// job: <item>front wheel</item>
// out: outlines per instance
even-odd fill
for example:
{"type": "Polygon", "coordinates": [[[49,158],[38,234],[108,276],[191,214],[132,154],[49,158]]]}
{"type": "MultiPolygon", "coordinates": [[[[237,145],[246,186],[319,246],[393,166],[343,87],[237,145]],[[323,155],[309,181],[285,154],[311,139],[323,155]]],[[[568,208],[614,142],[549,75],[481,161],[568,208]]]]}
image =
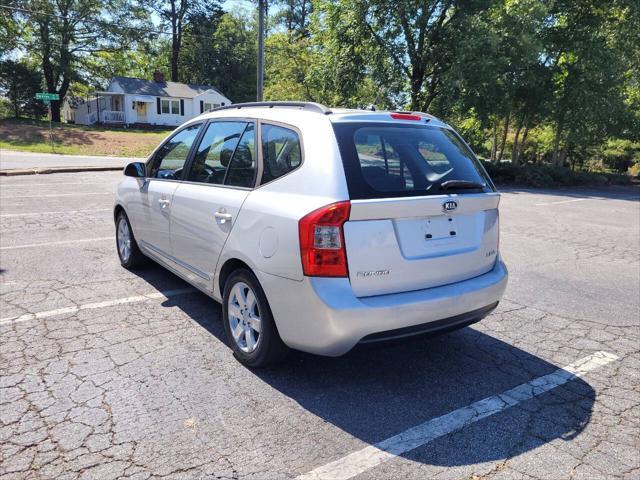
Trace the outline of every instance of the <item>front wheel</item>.
{"type": "Polygon", "coordinates": [[[139,249],[136,241],[128,218],[124,211],[121,211],[118,215],[116,221],[116,244],[119,258],[122,266],[128,269],[133,269],[143,264],[146,259],[139,249]]]}
{"type": "Polygon", "coordinates": [[[250,270],[241,269],[232,273],[225,283],[223,299],[223,322],[227,340],[233,351],[236,358],[245,365],[251,367],[264,367],[278,362],[286,356],[288,349],[279,336],[273,317],[264,293],[256,277],[250,270]]]}

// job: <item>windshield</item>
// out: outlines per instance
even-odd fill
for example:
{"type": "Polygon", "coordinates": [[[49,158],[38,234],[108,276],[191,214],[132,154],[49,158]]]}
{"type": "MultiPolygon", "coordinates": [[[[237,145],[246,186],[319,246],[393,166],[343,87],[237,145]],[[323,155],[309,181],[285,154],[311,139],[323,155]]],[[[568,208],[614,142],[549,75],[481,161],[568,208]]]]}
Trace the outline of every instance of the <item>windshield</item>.
{"type": "Polygon", "coordinates": [[[484,170],[468,148],[452,130],[437,127],[404,125],[347,123],[334,125],[340,148],[350,193],[351,199],[443,194],[448,193],[475,193],[494,191],[491,183],[484,170]]]}

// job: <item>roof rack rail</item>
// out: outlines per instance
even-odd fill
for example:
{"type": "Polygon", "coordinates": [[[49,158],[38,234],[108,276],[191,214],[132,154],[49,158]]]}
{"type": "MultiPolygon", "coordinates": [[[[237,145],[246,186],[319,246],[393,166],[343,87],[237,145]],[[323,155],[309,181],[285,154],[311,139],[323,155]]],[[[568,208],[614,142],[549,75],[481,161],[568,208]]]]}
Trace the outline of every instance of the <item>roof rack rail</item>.
{"type": "Polygon", "coordinates": [[[258,107],[274,108],[275,107],[297,107],[326,115],[332,114],[332,110],[321,104],[313,102],[291,101],[272,101],[270,102],[252,102],[232,104],[223,106],[210,110],[211,111],[216,111],[232,109],[236,109],[258,107]]]}

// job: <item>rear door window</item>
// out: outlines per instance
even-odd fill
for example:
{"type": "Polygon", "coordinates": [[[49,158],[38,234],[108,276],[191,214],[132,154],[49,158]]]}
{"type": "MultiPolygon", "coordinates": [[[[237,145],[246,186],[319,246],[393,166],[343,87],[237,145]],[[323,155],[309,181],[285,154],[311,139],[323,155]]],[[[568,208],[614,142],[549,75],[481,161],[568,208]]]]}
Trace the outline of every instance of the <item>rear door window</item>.
{"type": "Polygon", "coordinates": [[[294,130],[279,126],[267,124],[263,124],[261,128],[262,150],[264,165],[261,183],[267,183],[286,174],[295,169],[302,163],[302,154],[299,136],[294,130]]]}
{"type": "Polygon", "coordinates": [[[187,181],[220,185],[224,184],[227,168],[245,130],[248,122],[226,122],[213,122],[208,125],[196,152],[187,181]]]}
{"type": "Polygon", "coordinates": [[[225,180],[225,185],[244,187],[253,187],[255,182],[256,164],[255,131],[255,127],[253,123],[249,123],[246,127],[230,162],[225,180]]]}
{"type": "Polygon", "coordinates": [[[334,127],[345,169],[351,199],[445,194],[440,185],[445,181],[452,180],[477,183],[481,187],[470,189],[462,189],[448,188],[445,193],[475,193],[493,190],[484,170],[464,143],[450,130],[437,127],[427,126],[351,123],[335,123],[334,127]]]}

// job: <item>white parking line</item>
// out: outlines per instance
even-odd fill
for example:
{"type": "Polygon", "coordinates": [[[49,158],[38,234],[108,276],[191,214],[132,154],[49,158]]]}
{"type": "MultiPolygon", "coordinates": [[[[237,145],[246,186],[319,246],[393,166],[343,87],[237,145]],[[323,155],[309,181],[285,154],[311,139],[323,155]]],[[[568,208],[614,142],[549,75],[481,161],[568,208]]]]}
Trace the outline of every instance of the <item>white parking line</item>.
{"type": "Polygon", "coordinates": [[[454,432],[478,421],[496,414],[549,391],[570,381],[584,376],[588,372],[610,363],[618,359],[616,355],[603,351],[599,351],[549,374],[534,379],[497,395],[491,396],[409,429],[397,435],[362,449],[298,477],[299,480],[344,480],[349,479],[378,465],[448,434],[454,432]]]}
{"type": "Polygon", "coordinates": [[[58,211],[38,212],[24,213],[4,214],[0,214],[0,218],[15,217],[27,216],[48,215],[67,214],[84,213],[99,212],[110,211],[113,209],[89,209],[85,210],[58,211]]]}
{"type": "Polygon", "coordinates": [[[105,182],[78,182],[70,183],[72,182],[48,183],[13,183],[9,184],[4,182],[0,182],[0,188],[11,187],[24,187],[39,186],[39,187],[67,185],[105,185],[105,182]]]}
{"type": "Polygon", "coordinates": [[[44,247],[48,246],[69,244],[78,243],[82,243],[98,241],[113,240],[116,238],[112,236],[110,237],[103,237],[83,239],[58,241],[41,243],[33,244],[17,245],[13,246],[0,247],[0,251],[20,249],[29,248],[44,247]]]}
{"type": "Polygon", "coordinates": [[[592,200],[592,198],[580,198],[576,199],[566,200],[561,201],[538,203],[534,204],[537,206],[544,206],[561,204],[577,202],[588,200],[592,200]]]}
{"type": "Polygon", "coordinates": [[[559,201],[538,203],[534,204],[537,206],[545,206],[562,204],[571,203],[589,200],[596,200],[600,201],[605,200],[640,200],[640,196],[634,195],[632,196],[627,196],[607,198],[599,197],[596,196],[594,197],[579,198],[559,201]]]}
{"type": "Polygon", "coordinates": [[[35,313],[26,314],[19,316],[0,319],[0,325],[12,324],[19,323],[31,320],[76,313],[81,310],[98,309],[118,305],[141,302],[154,299],[166,299],[180,295],[195,292],[197,291],[192,288],[169,290],[162,292],[155,292],[147,294],[135,296],[120,298],[112,300],[67,307],[35,313]]]}
{"type": "Polygon", "coordinates": [[[19,198],[38,198],[61,197],[77,196],[100,195],[114,195],[114,192],[92,192],[88,193],[74,193],[54,194],[32,195],[18,195],[4,196],[0,197],[0,200],[9,200],[19,198]]]}

